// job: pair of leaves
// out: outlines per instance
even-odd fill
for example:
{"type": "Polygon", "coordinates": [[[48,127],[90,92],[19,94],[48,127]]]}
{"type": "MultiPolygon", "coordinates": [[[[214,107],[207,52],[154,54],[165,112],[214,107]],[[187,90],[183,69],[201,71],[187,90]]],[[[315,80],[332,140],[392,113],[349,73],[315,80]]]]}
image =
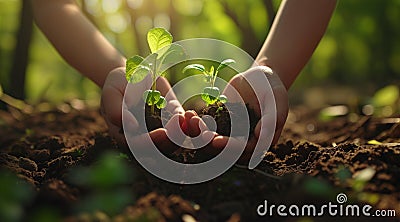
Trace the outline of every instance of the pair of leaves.
{"type": "Polygon", "coordinates": [[[232,59],[224,59],[219,65],[216,70],[214,70],[214,66],[211,66],[210,71],[207,72],[204,66],[200,64],[192,64],[185,67],[182,72],[184,73],[189,70],[196,70],[204,74],[209,74],[213,76],[219,72],[221,70],[230,65],[235,63],[236,62],[232,59]]]}
{"type": "Polygon", "coordinates": [[[225,59],[220,63],[216,69],[212,66],[211,66],[209,71],[208,72],[204,66],[204,65],[199,64],[195,64],[187,65],[181,72],[185,73],[189,70],[193,70],[198,71],[201,73],[205,75],[206,81],[211,83],[211,87],[205,87],[201,95],[202,100],[208,105],[209,105],[213,104],[217,102],[226,103],[227,101],[227,97],[223,95],[220,94],[220,92],[219,88],[215,87],[214,86],[214,85],[218,72],[228,66],[236,62],[232,59],[225,59]]]}
{"type": "Polygon", "coordinates": [[[148,57],[144,58],[138,55],[136,55],[128,59],[126,63],[126,77],[129,82],[133,83],[137,83],[143,80],[148,73],[153,72],[153,82],[158,77],[163,75],[164,73],[160,72],[159,70],[162,65],[172,63],[178,62],[185,58],[186,58],[186,54],[182,46],[176,44],[172,44],[173,38],[169,32],[163,28],[153,28],[148,32],[147,37],[148,44],[150,49],[151,53],[148,57]]]}
{"type": "MultiPolygon", "coordinates": [[[[141,82],[150,72],[152,78],[153,86],[156,87],[156,79],[164,74],[159,68],[165,63],[173,63],[181,60],[182,56],[186,55],[182,47],[176,44],[172,44],[173,38],[171,34],[164,28],[152,28],[147,35],[147,40],[151,53],[148,57],[144,58],[138,55],[136,55],[128,59],[126,63],[126,77],[129,83],[136,83],[141,82]]],[[[143,98],[146,103],[151,106],[157,106],[157,108],[161,109],[165,107],[167,103],[165,98],[156,90],[148,90],[143,93],[143,98]]]]}
{"type": "MultiPolygon", "coordinates": [[[[155,67],[151,67],[157,65],[152,63],[156,63],[157,58],[161,56],[167,51],[173,40],[172,35],[166,30],[162,28],[154,28],[149,31],[147,35],[147,39],[150,50],[152,54],[145,59],[138,55],[133,56],[126,61],[126,77],[128,82],[135,83],[142,81],[149,72],[158,70],[155,67]]],[[[159,76],[158,73],[153,73],[153,75],[156,79],[159,76]]],[[[155,81],[155,79],[152,80],[155,81]]]]}
{"type": "Polygon", "coordinates": [[[220,94],[220,91],[218,87],[205,87],[201,95],[202,100],[208,105],[214,104],[215,103],[219,101],[219,102],[223,103],[227,102],[227,97],[223,95],[220,94]]]}
{"type": "Polygon", "coordinates": [[[165,108],[167,104],[166,100],[163,96],[162,97],[160,92],[156,90],[146,90],[143,94],[143,99],[147,104],[151,106],[154,105],[158,108],[160,109],[165,108]]]}

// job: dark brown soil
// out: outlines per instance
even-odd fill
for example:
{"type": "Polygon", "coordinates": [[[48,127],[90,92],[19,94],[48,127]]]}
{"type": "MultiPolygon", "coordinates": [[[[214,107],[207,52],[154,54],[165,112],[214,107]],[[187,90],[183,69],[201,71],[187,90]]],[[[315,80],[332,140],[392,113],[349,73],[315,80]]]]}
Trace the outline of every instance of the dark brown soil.
{"type": "Polygon", "coordinates": [[[254,110],[248,107],[247,103],[246,106],[248,112],[250,128],[249,135],[244,135],[246,134],[245,130],[237,132],[233,132],[231,135],[231,122],[235,123],[237,128],[240,129],[247,128],[246,120],[242,116],[238,114],[240,111],[242,105],[235,103],[229,103],[230,110],[223,104],[213,104],[208,106],[203,109],[202,114],[211,116],[215,119],[217,126],[216,132],[221,135],[227,136],[248,136],[252,134],[256,125],[258,121],[259,117],[257,117],[254,110]],[[218,108],[222,107],[222,109],[218,108]]]}
{"type": "MultiPolygon", "coordinates": [[[[140,133],[145,133],[150,132],[156,129],[164,127],[163,126],[163,122],[161,116],[161,109],[154,107],[154,113],[151,112],[151,106],[150,106],[146,104],[144,113],[145,117],[138,117],[137,120],[139,121],[139,125],[142,126],[146,126],[146,128],[144,128],[140,129],[140,133]],[[143,119],[144,119],[146,124],[144,125],[143,119]]],[[[135,107],[134,107],[132,111],[135,115],[135,117],[138,113],[142,113],[144,112],[139,112],[139,108],[135,107]]],[[[167,119],[171,117],[170,116],[164,117],[166,119],[165,122],[167,122],[167,119]]]]}
{"type": "Polygon", "coordinates": [[[163,127],[162,123],[161,114],[161,110],[156,107],[154,107],[154,113],[151,113],[151,107],[147,105],[145,107],[145,119],[148,132],[152,131],[156,129],[161,128],[163,127]]]}
{"type": "MultiPolygon", "coordinates": [[[[299,217],[257,216],[256,209],[266,199],[269,204],[313,204],[318,205],[336,203],[336,194],[343,193],[347,194],[349,204],[371,204],[374,209],[395,209],[397,217],[378,218],[346,217],[329,217],[303,218],[304,221],[399,221],[400,203],[400,122],[398,118],[377,118],[361,116],[356,118],[340,117],[327,122],[320,122],[315,117],[318,111],[311,111],[304,107],[298,107],[291,110],[287,123],[279,143],[267,152],[263,161],[254,171],[235,166],[219,177],[211,181],[195,185],[178,185],[163,181],[146,172],[134,159],[126,149],[117,146],[107,133],[107,127],[97,110],[72,110],[67,113],[59,111],[44,112],[30,115],[23,115],[15,111],[9,112],[0,111],[0,171],[11,171],[34,188],[34,198],[29,202],[25,203],[22,221],[28,220],[43,208],[56,212],[67,221],[106,221],[112,218],[116,221],[218,221],[301,221],[299,217]],[[90,189],[72,184],[68,179],[69,170],[78,165],[89,167],[96,163],[102,154],[109,150],[128,155],[129,167],[136,177],[126,186],[133,194],[131,202],[114,215],[107,214],[103,211],[75,213],[74,207],[83,201],[85,195],[90,189]],[[357,174],[368,167],[376,173],[360,187],[355,179],[357,174]],[[374,145],[367,142],[372,139],[379,140],[382,144],[374,145]]],[[[117,193],[120,189],[114,189],[111,193],[117,193]]]]}

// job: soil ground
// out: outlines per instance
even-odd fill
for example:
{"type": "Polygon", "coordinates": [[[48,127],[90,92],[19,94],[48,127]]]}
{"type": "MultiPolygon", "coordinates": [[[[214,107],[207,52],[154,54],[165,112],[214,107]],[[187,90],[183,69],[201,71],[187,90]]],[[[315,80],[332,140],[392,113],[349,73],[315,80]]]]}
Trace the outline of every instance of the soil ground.
{"type": "Polygon", "coordinates": [[[221,176],[211,181],[195,185],[179,185],[166,182],[151,175],[139,166],[127,150],[117,146],[107,133],[107,127],[98,111],[89,109],[64,112],[58,110],[27,115],[22,115],[16,111],[0,113],[0,166],[7,171],[12,171],[34,188],[33,199],[24,205],[23,222],[28,219],[40,209],[47,207],[57,212],[60,217],[67,221],[123,221],[127,220],[138,221],[310,221],[400,221],[400,122],[398,118],[378,118],[363,116],[341,117],[325,122],[317,121],[318,110],[311,111],[305,107],[300,106],[291,110],[287,123],[279,143],[269,150],[263,162],[254,170],[249,170],[240,166],[235,166],[221,176]],[[75,166],[82,165],[88,167],[95,163],[101,155],[110,150],[128,157],[129,168],[135,175],[134,179],[126,186],[132,194],[132,200],[113,215],[101,211],[76,213],[74,209],[84,198],[89,189],[72,184],[68,179],[69,170],[75,166]],[[276,204],[297,205],[314,204],[318,206],[331,202],[337,204],[336,196],[340,193],[346,194],[348,199],[346,204],[373,205],[372,213],[377,209],[396,209],[396,217],[331,217],[327,213],[322,217],[279,217],[276,212],[272,216],[266,215],[262,217],[257,215],[257,207],[266,200],[269,205],[276,204]],[[376,139],[380,144],[368,142],[376,139]]]}

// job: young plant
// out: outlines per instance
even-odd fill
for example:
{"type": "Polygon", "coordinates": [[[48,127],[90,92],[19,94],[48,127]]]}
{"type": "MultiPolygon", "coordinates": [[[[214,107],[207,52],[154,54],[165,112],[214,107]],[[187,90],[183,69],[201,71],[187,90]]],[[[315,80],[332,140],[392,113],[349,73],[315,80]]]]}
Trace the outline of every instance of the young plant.
{"type": "Polygon", "coordinates": [[[218,87],[215,87],[215,82],[218,74],[221,70],[230,65],[235,63],[236,62],[232,59],[226,59],[219,63],[217,69],[213,66],[211,66],[209,70],[206,70],[206,69],[203,65],[199,64],[192,64],[185,67],[182,72],[185,73],[189,70],[193,70],[198,71],[205,76],[206,82],[210,83],[210,87],[205,87],[201,95],[202,100],[207,104],[207,106],[212,104],[219,103],[226,103],[227,101],[227,97],[223,95],[222,96],[218,87]]]}
{"type": "Polygon", "coordinates": [[[151,113],[155,114],[155,107],[161,109],[165,107],[167,103],[166,100],[157,89],[156,81],[158,77],[163,76],[165,73],[161,71],[163,64],[167,62],[169,57],[183,54],[183,48],[176,44],[172,45],[173,37],[165,28],[152,28],[147,34],[147,40],[151,53],[147,58],[136,55],[128,59],[126,63],[126,77],[129,83],[137,83],[141,81],[150,73],[152,80],[152,84],[151,89],[147,90],[143,93],[143,99],[147,105],[151,106],[151,113]]]}

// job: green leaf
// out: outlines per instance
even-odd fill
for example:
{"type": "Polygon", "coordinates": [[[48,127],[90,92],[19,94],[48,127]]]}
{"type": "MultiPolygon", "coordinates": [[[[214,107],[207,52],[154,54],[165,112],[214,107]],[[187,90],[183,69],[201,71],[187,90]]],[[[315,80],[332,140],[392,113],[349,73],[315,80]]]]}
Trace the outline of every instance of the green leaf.
{"type": "Polygon", "coordinates": [[[163,28],[154,28],[150,30],[147,35],[147,40],[152,54],[153,53],[154,53],[161,49],[166,47],[170,45],[172,43],[173,39],[172,35],[165,29],[163,28]]]}
{"type": "Polygon", "coordinates": [[[219,98],[220,93],[219,89],[216,87],[206,87],[203,89],[203,93],[201,95],[202,99],[208,104],[212,104],[218,101],[218,96],[219,98]]]}
{"type": "Polygon", "coordinates": [[[130,58],[126,61],[126,78],[129,82],[130,80],[132,75],[138,66],[143,62],[144,58],[138,55],[136,55],[130,58]]]}
{"type": "Polygon", "coordinates": [[[395,85],[389,85],[377,91],[373,97],[373,104],[378,107],[387,106],[394,105],[399,98],[399,88],[395,85]]]}
{"type": "Polygon", "coordinates": [[[187,59],[187,54],[185,50],[181,45],[177,44],[171,44],[167,51],[164,54],[161,59],[161,64],[174,64],[183,61],[187,59]]]}
{"type": "Polygon", "coordinates": [[[152,90],[146,90],[143,94],[142,99],[143,97],[143,99],[147,104],[147,102],[150,98],[150,93],[151,95],[152,90]]]}
{"type": "Polygon", "coordinates": [[[162,96],[161,95],[157,103],[155,104],[157,108],[161,109],[166,107],[167,103],[166,99],[162,96]]]}
{"type": "Polygon", "coordinates": [[[231,59],[225,59],[225,60],[221,62],[217,68],[216,72],[217,70],[217,72],[221,70],[230,65],[235,63],[235,60],[231,59]]]}
{"type": "Polygon", "coordinates": [[[218,98],[220,94],[220,91],[218,87],[206,87],[203,89],[203,93],[206,94],[207,94],[216,98],[218,98]]]}
{"type": "Polygon", "coordinates": [[[226,96],[225,95],[221,95],[218,97],[218,101],[220,101],[222,103],[226,103],[228,100],[226,96]]]}
{"type": "Polygon", "coordinates": [[[158,104],[156,103],[160,100],[161,96],[161,93],[159,91],[155,90],[154,91],[152,90],[146,90],[143,94],[143,100],[149,105],[153,105],[158,104]]]}
{"type": "Polygon", "coordinates": [[[136,83],[141,82],[151,71],[152,70],[148,67],[143,65],[139,65],[134,71],[128,80],[128,82],[132,83],[136,83]]]}
{"type": "Polygon", "coordinates": [[[1,84],[0,87],[0,98],[3,94],[3,90],[1,84]]]}
{"type": "Polygon", "coordinates": [[[205,71],[205,67],[203,65],[199,64],[192,64],[187,66],[181,71],[184,73],[188,70],[196,70],[201,72],[202,73],[206,72],[205,71]]]}
{"type": "Polygon", "coordinates": [[[157,65],[158,67],[159,63],[159,60],[158,62],[157,58],[159,54],[157,53],[153,53],[149,55],[145,58],[144,63],[145,61],[147,65],[148,63],[148,67],[153,71],[154,71],[154,66],[157,65]]]}

